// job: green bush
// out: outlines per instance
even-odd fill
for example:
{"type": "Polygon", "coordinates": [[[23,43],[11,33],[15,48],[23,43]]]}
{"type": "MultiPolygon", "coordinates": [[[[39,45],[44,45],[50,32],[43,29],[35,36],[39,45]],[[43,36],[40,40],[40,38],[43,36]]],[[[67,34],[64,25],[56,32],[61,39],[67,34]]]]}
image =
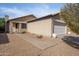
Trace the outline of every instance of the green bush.
{"type": "Polygon", "coordinates": [[[4,18],[0,18],[0,27],[3,27],[5,23],[5,22],[4,18]]]}
{"type": "Polygon", "coordinates": [[[23,34],[27,32],[26,31],[22,31],[23,34]]]}

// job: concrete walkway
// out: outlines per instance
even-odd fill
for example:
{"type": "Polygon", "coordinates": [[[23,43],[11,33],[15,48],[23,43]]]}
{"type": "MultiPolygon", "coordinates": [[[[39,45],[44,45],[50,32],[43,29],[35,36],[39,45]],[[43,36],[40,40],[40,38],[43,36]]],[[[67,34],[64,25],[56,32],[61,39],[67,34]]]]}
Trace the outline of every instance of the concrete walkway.
{"type": "Polygon", "coordinates": [[[50,47],[56,46],[57,44],[54,39],[50,39],[42,40],[33,36],[32,35],[27,33],[28,34],[16,34],[17,36],[26,41],[27,41],[38,48],[42,49],[46,49],[50,47]]]}

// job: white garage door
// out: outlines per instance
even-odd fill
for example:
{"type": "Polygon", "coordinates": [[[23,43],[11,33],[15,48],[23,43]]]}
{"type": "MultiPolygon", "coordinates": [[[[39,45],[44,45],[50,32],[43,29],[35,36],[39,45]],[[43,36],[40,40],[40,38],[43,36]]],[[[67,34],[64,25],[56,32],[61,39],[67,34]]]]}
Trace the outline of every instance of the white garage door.
{"type": "Polygon", "coordinates": [[[63,34],[65,34],[65,26],[61,26],[55,25],[54,28],[54,33],[58,35],[63,34]]]}

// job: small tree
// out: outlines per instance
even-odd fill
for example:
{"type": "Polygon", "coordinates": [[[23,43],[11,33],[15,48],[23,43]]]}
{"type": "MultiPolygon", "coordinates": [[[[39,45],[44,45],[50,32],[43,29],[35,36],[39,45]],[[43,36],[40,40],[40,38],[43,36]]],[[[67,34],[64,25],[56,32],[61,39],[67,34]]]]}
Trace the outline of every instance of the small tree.
{"type": "Polygon", "coordinates": [[[65,4],[61,10],[60,15],[60,16],[66,23],[66,24],[70,29],[71,30],[76,33],[79,34],[79,4],[77,3],[75,4],[65,4]]]}
{"type": "Polygon", "coordinates": [[[5,22],[4,18],[0,18],[0,27],[3,27],[5,22]]]}
{"type": "Polygon", "coordinates": [[[4,32],[5,28],[4,25],[5,27],[5,22],[4,18],[0,18],[0,32],[4,32]]]}

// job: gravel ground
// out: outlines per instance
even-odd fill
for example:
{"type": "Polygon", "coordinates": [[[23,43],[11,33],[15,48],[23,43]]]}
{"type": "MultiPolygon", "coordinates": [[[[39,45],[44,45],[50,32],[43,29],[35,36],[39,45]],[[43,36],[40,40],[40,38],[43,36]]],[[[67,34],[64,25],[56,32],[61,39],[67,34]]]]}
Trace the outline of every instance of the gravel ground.
{"type": "MultiPolygon", "coordinates": [[[[58,45],[51,47],[50,47],[46,49],[42,50],[38,48],[30,43],[24,40],[23,40],[15,35],[16,34],[0,34],[0,55],[3,56],[54,56],[52,55],[57,56],[74,56],[72,55],[76,56],[74,55],[79,56],[79,49],[74,48],[69,45],[60,39],[56,39],[51,41],[58,43],[56,44],[58,45]]],[[[44,38],[40,40],[44,41],[46,39],[44,38]]]]}
{"type": "Polygon", "coordinates": [[[48,50],[43,51],[41,55],[44,56],[53,56],[51,55],[56,56],[79,56],[79,49],[74,48],[69,45],[61,40],[56,40],[58,41],[58,45],[55,46],[47,49],[48,50]]]}
{"type": "Polygon", "coordinates": [[[36,55],[35,56],[40,54],[40,52],[41,50],[29,43],[23,40],[18,37],[15,36],[15,34],[6,34],[8,35],[4,34],[0,34],[0,40],[1,42],[4,38],[4,40],[7,39],[6,42],[4,42],[0,43],[0,55],[7,55],[11,56],[9,55],[17,56],[15,55],[20,55],[24,56],[25,55],[32,56],[36,55]],[[7,37],[4,37],[5,36],[7,37]],[[7,42],[8,41],[10,42],[7,42]]]}

